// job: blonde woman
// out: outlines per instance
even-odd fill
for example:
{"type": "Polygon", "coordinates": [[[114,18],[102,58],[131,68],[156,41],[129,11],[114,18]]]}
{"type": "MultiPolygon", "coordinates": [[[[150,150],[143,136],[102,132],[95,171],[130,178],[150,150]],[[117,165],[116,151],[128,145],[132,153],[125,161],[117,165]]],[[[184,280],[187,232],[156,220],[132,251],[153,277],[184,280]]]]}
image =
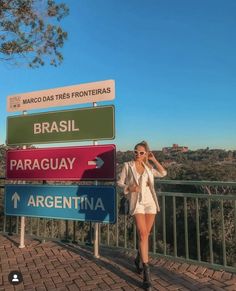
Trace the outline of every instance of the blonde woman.
{"type": "Polygon", "coordinates": [[[162,177],[166,176],[167,172],[154,156],[150,150],[148,145],[144,140],[134,147],[134,158],[132,161],[124,163],[120,176],[120,178],[117,183],[119,187],[123,188],[123,192],[128,196],[130,204],[130,213],[134,218],[135,221],[139,239],[139,249],[134,263],[139,274],[143,271],[143,284],[145,289],[151,287],[150,271],[148,263],[148,239],[155,219],[156,213],[160,211],[160,209],[154,187],[154,177],[162,177]],[[153,163],[154,167],[150,164],[149,160],[153,163]]]}

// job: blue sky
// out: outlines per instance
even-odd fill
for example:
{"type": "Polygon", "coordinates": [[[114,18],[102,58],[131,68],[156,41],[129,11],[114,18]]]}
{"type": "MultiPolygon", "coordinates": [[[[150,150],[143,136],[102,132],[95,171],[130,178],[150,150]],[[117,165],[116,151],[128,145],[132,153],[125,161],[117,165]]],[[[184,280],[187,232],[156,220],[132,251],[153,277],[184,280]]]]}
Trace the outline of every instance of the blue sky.
{"type": "MultiPolygon", "coordinates": [[[[116,83],[116,100],[101,104],[114,104],[116,112],[116,139],[100,143],[116,143],[118,151],[132,149],[135,144],[144,139],[148,141],[152,149],[160,149],[164,146],[170,146],[174,143],[187,146],[191,149],[209,148],[236,149],[236,116],[235,112],[236,104],[236,0],[230,0],[151,0],[145,1],[135,0],[87,0],[73,1],[66,1],[70,9],[70,14],[62,23],[63,28],[68,31],[69,37],[63,49],[64,61],[62,65],[56,68],[47,65],[38,69],[29,69],[25,66],[13,67],[1,62],[0,65],[1,87],[0,95],[2,107],[0,114],[1,127],[0,132],[0,143],[5,143],[6,133],[6,117],[11,114],[6,112],[6,96],[21,93],[110,79],[114,79],[116,83]]],[[[92,144],[91,142],[83,143],[77,142],[72,145],[92,144]]]]}

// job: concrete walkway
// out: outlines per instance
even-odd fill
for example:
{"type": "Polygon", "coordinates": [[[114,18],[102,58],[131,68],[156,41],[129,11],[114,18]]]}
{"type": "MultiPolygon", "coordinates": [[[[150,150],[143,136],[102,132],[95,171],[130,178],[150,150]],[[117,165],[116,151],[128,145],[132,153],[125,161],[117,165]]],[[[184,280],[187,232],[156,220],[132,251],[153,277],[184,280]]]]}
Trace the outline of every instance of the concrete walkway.
{"type": "MultiPolygon", "coordinates": [[[[15,236],[8,237],[0,234],[0,291],[22,290],[26,291],[61,290],[61,291],[76,290],[142,290],[142,277],[134,272],[133,257],[127,252],[116,249],[100,248],[101,259],[94,259],[91,248],[59,243],[50,241],[43,244],[36,240],[30,239],[26,239],[26,246],[23,250],[18,248],[19,238],[15,236]],[[12,270],[21,272],[23,276],[23,282],[15,286],[11,285],[8,281],[8,275],[12,270]]],[[[222,271],[216,271],[194,265],[176,263],[176,262],[161,258],[150,260],[153,284],[152,290],[226,290],[236,290],[236,275],[222,271]]]]}

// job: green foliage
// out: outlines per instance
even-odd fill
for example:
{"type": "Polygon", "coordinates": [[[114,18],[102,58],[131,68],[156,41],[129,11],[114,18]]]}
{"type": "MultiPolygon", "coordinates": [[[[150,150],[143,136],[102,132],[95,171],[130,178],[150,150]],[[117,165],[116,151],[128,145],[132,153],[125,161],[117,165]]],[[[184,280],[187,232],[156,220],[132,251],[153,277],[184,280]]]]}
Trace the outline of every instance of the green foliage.
{"type": "Polygon", "coordinates": [[[26,63],[32,68],[38,67],[44,65],[46,60],[50,62],[51,65],[57,66],[62,62],[63,57],[59,50],[63,47],[64,42],[67,38],[67,34],[57,23],[68,14],[69,10],[65,4],[56,4],[56,2],[52,0],[43,1],[23,0],[10,0],[6,1],[0,0],[0,60],[11,62],[15,64],[26,63]]]}
{"type": "Polygon", "coordinates": [[[236,181],[236,164],[235,151],[217,150],[211,150],[207,149],[205,150],[190,151],[186,153],[177,153],[166,156],[166,160],[172,161],[173,163],[167,165],[168,175],[168,179],[183,180],[193,180],[224,181],[236,181]]]}

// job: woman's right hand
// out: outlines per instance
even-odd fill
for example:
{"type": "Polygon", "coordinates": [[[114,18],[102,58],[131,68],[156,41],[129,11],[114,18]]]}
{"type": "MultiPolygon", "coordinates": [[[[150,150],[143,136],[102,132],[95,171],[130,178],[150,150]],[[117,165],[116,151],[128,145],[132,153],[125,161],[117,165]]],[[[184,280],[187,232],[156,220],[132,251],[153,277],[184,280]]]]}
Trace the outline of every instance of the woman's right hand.
{"type": "Polygon", "coordinates": [[[140,192],[140,187],[137,185],[131,185],[131,187],[130,185],[128,189],[129,191],[130,192],[138,192],[136,193],[140,192]]]}

